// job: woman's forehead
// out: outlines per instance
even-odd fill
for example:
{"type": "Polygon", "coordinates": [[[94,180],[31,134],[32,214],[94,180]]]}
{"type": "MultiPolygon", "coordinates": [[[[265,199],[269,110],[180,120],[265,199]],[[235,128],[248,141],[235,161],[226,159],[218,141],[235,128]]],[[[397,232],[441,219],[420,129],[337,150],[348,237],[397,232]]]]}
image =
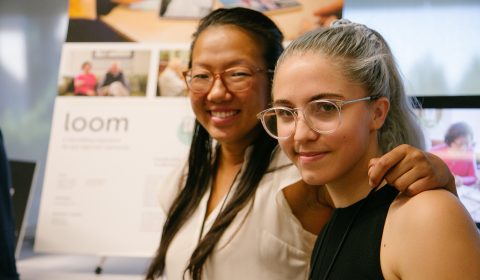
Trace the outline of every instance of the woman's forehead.
{"type": "Polygon", "coordinates": [[[192,51],[192,63],[207,64],[217,64],[217,62],[229,63],[235,60],[238,61],[245,61],[257,64],[260,68],[263,65],[258,65],[263,62],[262,49],[255,37],[242,29],[231,25],[223,25],[221,26],[213,26],[206,29],[200,34],[196,41],[192,51]]]}

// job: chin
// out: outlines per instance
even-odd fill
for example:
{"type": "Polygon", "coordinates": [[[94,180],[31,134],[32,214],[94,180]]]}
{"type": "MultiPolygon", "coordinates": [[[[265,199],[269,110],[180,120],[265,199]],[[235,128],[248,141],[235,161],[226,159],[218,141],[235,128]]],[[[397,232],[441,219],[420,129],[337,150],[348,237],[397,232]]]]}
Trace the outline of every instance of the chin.
{"type": "Polygon", "coordinates": [[[300,170],[300,171],[303,181],[310,185],[324,185],[326,182],[327,181],[325,177],[324,176],[320,176],[321,173],[322,172],[318,170],[314,171],[310,170],[300,170]]]}

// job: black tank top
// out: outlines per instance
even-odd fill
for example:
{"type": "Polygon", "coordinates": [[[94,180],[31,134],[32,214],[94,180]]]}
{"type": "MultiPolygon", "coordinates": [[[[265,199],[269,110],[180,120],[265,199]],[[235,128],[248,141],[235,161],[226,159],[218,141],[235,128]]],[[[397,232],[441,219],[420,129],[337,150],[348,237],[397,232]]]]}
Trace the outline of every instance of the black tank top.
{"type": "Polygon", "coordinates": [[[333,213],[332,218],[322,231],[318,237],[312,255],[311,265],[312,269],[310,279],[327,279],[332,280],[340,279],[344,280],[353,279],[384,279],[382,273],[380,263],[380,245],[382,237],[385,220],[390,205],[399,192],[389,184],[380,189],[371,193],[365,198],[348,207],[336,209],[333,213]]]}

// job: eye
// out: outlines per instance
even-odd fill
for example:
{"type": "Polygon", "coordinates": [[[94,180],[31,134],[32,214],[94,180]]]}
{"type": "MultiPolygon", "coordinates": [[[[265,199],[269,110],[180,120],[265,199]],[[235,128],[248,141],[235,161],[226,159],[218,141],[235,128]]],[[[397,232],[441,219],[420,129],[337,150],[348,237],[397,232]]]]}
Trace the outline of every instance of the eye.
{"type": "Polygon", "coordinates": [[[275,114],[277,118],[282,120],[283,121],[289,121],[294,119],[294,115],[293,112],[287,109],[275,109],[275,114]]]}
{"type": "Polygon", "coordinates": [[[333,113],[337,111],[337,107],[334,103],[327,101],[320,101],[318,102],[314,102],[310,104],[309,109],[310,113],[316,114],[333,113]]]}
{"type": "Polygon", "coordinates": [[[252,76],[252,74],[250,70],[246,68],[235,68],[227,71],[225,73],[228,78],[236,79],[248,77],[252,76]]]}
{"type": "Polygon", "coordinates": [[[323,121],[333,119],[337,117],[338,115],[339,110],[335,103],[328,101],[320,100],[322,101],[315,101],[308,104],[305,110],[305,112],[310,121],[319,121],[319,120],[323,121]]]}
{"type": "Polygon", "coordinates": [[[196,70],[191,72],[191,79],[194,80],[208,80],[210,79],[212,75],[211,73],[207,71],[196,70]]]}

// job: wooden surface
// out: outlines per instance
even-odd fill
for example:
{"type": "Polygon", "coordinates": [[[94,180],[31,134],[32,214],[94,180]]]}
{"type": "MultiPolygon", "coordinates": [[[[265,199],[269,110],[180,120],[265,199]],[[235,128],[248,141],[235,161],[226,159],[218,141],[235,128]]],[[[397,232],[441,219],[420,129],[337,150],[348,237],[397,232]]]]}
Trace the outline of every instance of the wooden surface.
{"type": "MultiPolygon", "coordinates": [[[[188,19],[172,19],[160,18],[157,10],[146,10],[132,9],[127,6],[120,5],[115,8],[108,14],[101,17],[101,20],[111,27],[117,32],[131,41],[137,42],[180,43],[189,43],[191,40],[191,36],[198,24],[198,20],[188,19]]],[[[311,27],[316,20],[313,13],[317,8],[329,2],[329,0],[299,0],[301,7],[289,9],[282,11],[267,13],[272,19],[282,30],[287,40],[291,40],[311,27]]],[[[215,8],[219,5],[215,3],[215,8]]]]}

